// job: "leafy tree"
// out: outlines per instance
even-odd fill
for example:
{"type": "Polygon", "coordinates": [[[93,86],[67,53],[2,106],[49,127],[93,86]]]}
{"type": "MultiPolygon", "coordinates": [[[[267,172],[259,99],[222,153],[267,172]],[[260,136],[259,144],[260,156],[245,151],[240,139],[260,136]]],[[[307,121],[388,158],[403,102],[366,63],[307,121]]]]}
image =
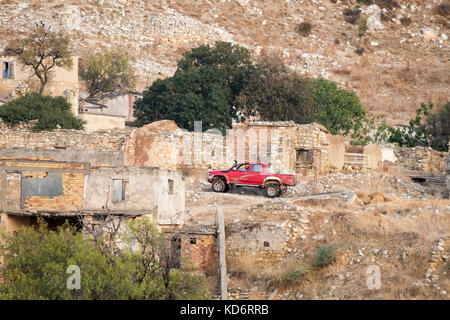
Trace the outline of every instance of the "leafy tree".
{"type": "Polygon", "coordinates": [[[3,234],[0,255],[2,259],[1,270],[4,277],[4,282],[0,287],[0,299],[47,299],[51,300],[98,299],[124,299],[137,297],[138,292],[129,275],[133,265],[118,257],[111,259],[101,254],[99,250],[88,243],[81,233],[76,233],[75,229],[66,225],[59,228],[57,232],[49,230],[45,223],[41,222],[38,232],[30,228],[23,228],[17,234],[7,233],[3,234]],[[79,267],[81,271],[81,284],[80,289],[68,290],[67,281],[70,275],[66,270],[71,264],[79,267]]]}
{"type": "Polygon", "coordinates": [[[314,106],[317,119],[323,125],[333,134],[352,135],[353,139],[364,136],[367,130],[367,125],[371,123],[368,117],[368,113],[361,105],[359,98],[355,93],[339,88],[336,82],[320,78],[315,81],[313,92],[314,106]]]}
{"type": "Polygon", "coordinates": [[[311,91],[313,84],[312,80],[298,76],[289,70],[278,57],[263,56],[257,64],[255,70],[250,76],[246,85],[237,98],[238,109],[243,111],[244,115],[248,117],[252,117],[259,116],[262,120],[269,121],[287,121],[291,120],[297,123],[306,123],[314,121],[314,113],[313,102],[311,91]]]}
{"type": "Polygon", "coordinates": [[[83,129],[84,121],[74,116],[71,110],[71,105],[62,97],[58,97],[44,96],[38,93],[28,93],[7,103],[0,108],[0,116],[5,122],[14,126],[22,122],[29,122],[36,119],[37,121],[33,128],[37,131],[46,130],[51,130],[55,129],[59,126],[64,129],[83,129]]]}
{"type": "Polygon", "coordinates": [[[79,73],[81,80],[86,82],[89,97],[97,96],[101,94],[110,93],[119,90],[129,90],[134,88],[136,83],[136,78],[133,67],[130,62],[128,55],[126,53],[118,51],[106,51],[102,53],[96,53],[88,56],[84,64],[82,64],[79,73]]]}
{"type": "Polygon", "coordinates": [[[5,281],[0,284],[0,299],[48,299],[52,300],[103,299],[208,299],[210,296],[203,276],[180,270],[175,262],[173,248],[162,233],[158,232],[152,224],[144,219],[128,223],[126,231],[120,238],[106,234],[102,237],[94,239],[90,233],[84,234],[67,224],[60,227],[55,231],[50,230],[44,221],[40,220],[38,231],[30,227],[20,229],[17,233],[3,232],[0,241],[0,273],[5,281]],[[72,275],[67,273],[67,268],[73,265],[80,267],[80,288],[69,290],[67,286],[67,280],[72,275]],[[111,246],[99,242],[112,240],[120,242],[119,250],[102,250],[111,246]]]}
{"type": "Polygon", "coordinates": [[[236,107],[236,98],[242,89],[253,69],[248,50],[244,48],[224,42],[216,42],[215,48],[205,44],[186,53],[178,63],[178,67],[173,77],[155,81],[144,93],[143,98],[135,103],[137,125],[164,119],[174,120],[179,126],[189,130],[193,130],[195,120],[202,121],[204,130],[215,128],[223,130],[230,127],[233,118],[238,118],[236,107]]]}
{"type": "Polygon", "coordinates": [[[396,128],[389,126],[384,123],[378,128],[378,132],[384,132],[384,141],[395,144],[402,147],[413,147],[420,146],[431,147],[436,150],[441,151],[448,151],[448,143],[450,139],[450,102],[446,102],[445,104],[441,104],[434,110],[434,106],[432,103],[426,104],[422,103],[420,108],[416,110],[416,117],[409,122],[409,126],[405,128],[396,128]]]}
{"type": "Polygon", "coordinates": [[[32,68],[35,76],[39,81],[39,86],[38,91],[41,95],[44,91],[45,87],[51,79],[53,68],[58,67],[69,69],[72,67],[72,60],[69,48],[69,39],[67,36],[53,32],[43,22],[39,22],[35,27],[31,35],[26,38],[14,40],[8,43],[5,50],[5,54],[18,57],[19,62],[32,68]]]}

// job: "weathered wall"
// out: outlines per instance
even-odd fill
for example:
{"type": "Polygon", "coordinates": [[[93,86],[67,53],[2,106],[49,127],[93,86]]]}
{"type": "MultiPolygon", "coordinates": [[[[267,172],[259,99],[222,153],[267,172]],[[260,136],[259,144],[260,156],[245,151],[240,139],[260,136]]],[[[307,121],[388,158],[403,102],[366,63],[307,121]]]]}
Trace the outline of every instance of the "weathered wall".
{"type": "Polygon", "coordinates": [[[185,233],[181,234],[181,252],[182,262],[185,267],[192,266],[196,269],[203,271],[205,271],[212,266],[217,262],[217,247],[216,238],[214,234],[204,234],[198,233],[192,232],[194,233],[185,233]]]}
{"type": "Polygon", "coordinates": [[[21,216],[9,215],[5,213],[0,213],[0,231],[4,230],[11,231],[16,231],[20,229],[22,227],[28,227],[32,225],[32,217],[28,216],[21,216]]]}
{"type": "Polygon", "coordinates": [[[156,223],[161,224],[179,224],[178,216],[185,208],[185,182],[181,173],[153,168],[121,167],[108,167],[90,168],[89,163],[81,163],[59,162],[43,160],[0,159],[0,211],[26,215],[38,212],[65,214],[75,214],[79,212],[87,214],[94,214],[117,213],[131,215],[139,215],[156,213],[156,223]],[[114,179],[123,181],[125,199],[114,199],[114,179]]]}
{"type": "Polygon", "coordinates": [[[57,148],[53,149],[24,149],[18,148],[14,149],[4,148],[0,148],[0,157],[24,158],[31,159],[49,159],[57,161],[76,162],[87,162],[94,166],[124,166],[124,156],[122,151],[108,151],[86,150],[81,150],[61,149],[57,148]]]}
{"type": "Polygon", "coordinates": [[[125,142],[131,130],[102,130],[93,132],[89,132],[78,130],[58,130],[37,132],[33,132],[30,125],[23,124],[13,128],[10,127],[0,120],[0,157],[16,157],[47,158],[59,161],[84,162],[88,162],[92,165],[99,165],[120,166],[124,164],[124,154],[125,142]]]}
{"type": "Polygon", "coordinates": [[[29,125],[24,124],[13,128],[10,127],[0,120],[0,149],[5,148],[34,149],[50,149],[81,150],[112,151],[123,151],[126,139],[130,132],[129,130],[104,130],[93,132],[88,132],[80,130],[62,130],[62,129],[50,131],[33,132],[29,125]]]}
{"type": "Polygon", "coordinates": [[[248,216],[253,216],[252,222],[240,222],[239,224],[229,223],[226,226],[226,234],[227,254],[231,257],[248,259],[250,257],[256,264],[269,265],[274,265],[283,261],[288,254],[296,247],[297,240],[308,233],[309,227],[309,216],[312,214],[303,207],[294,205],[287,205],[282,201],[274,203],[267,203],[263,205],[258,205],[247,210],[248,216]]]}
{"type": "Polygon", "coordinates": [[[143,214],[156,213],[156,222],[159,224],[178,224],[178,214],[184,210],[185,200],[185,183],[182,174],[175,171],[160,170],[155,168],[128,167],[110,168],[104,167],[90,170],[85,183],[85,192],[83,206],[84,210],[109,210],[112,212],[117,212],[122,211],[126,214],[143,214]],[[114,200],[113,192],[114,194],[113,180],[124,180],[126,185],[125,200],[114,200]],[[173,192],[170,191],[169,180],[173,180],[173,192]]]}
{"type": "Polygon", "coordinates": [[[85,126],[85,130],[90,131],[104,130],[108,129],[112,129],[116,128],[121,129],[125,128],[125,120],[126,120],[125,116],[108,114],[104,114],[100,113],[96,114],[88,112],[80,112],[79,117],[87,122],[85,126]]]}
{"type": "Polygon", "coordinates": [[[424,147],[416,147],[414,148],[395,148],[394,151],[397,161],[396,163],[402,166],[407,169],[412,170],[420,170],[432,172],[438,172],[445,173],[445,163],[448,153],[436,151],[430,148],[424,147]]]}
{"type": "Polygon", "coordinates": [[[87,164],[79,163],[72,163],[41,161],[34,161],[6,159],[0,159],[0,177],[2,186],[0,197],[0,209],[6,212],[23,212],[46,211],[76,211],[82,207],[82,200],[84,185],[84,175],[86,172],[87,164]]]}
{"type": "Polygon", "coordinates": [[[381,168],[382,154],[382,152],[380,148],[376,145],[371,144],[364,147],[364,151],[363,151],[366,156],[367,162],[367,169],[377,170],[381,168]]]}

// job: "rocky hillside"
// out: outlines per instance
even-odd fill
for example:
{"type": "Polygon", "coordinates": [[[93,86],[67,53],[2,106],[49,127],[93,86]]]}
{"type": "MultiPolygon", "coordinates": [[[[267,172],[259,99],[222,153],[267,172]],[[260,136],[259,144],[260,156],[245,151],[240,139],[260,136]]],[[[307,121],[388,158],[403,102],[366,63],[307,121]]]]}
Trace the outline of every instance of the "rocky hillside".
{"type": "Polygon", "coordinates": [[[448,99],[450,84],[449,60],[450,6],[447,0],[373,0],[379,6],[367,6],[368,1],[342,0],[185,0],[181,1],[161,0],[147,1],[127,0],[50,0],[45,2],[38,0],[0,0],[0,47],[4,46],[8,40],[30,31],[33,23],[41,20],[57,29],[63,29],[71,35],[75,49],[82,58],[88,53],[107,47],[122,48],[130,53],[139,71],[140,90],[157,78],[169,76],[174,72],[177,60],[186,49],[204,43],[212,43],[217,40],[231,41],[247,47],[257,55],[263,51],[274,51],[282,55],[291,68],[301,74],[326,77],[337,81],[346,88],[356,90],[367,108],[374,112],[387,114],[392,123],[407,122],[421,102],[448,99]],[[360,19],[366,19],[368,30],[358,27],[360,19]]]}

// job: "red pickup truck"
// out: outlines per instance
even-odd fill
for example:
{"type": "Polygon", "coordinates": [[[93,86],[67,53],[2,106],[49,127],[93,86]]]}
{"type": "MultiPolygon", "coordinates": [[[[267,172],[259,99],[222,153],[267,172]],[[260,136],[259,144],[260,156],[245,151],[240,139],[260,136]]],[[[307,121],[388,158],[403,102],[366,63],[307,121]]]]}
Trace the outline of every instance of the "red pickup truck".
{"type": "Polygon", "coordinates": [[[208,180],[212,185],[212,190],[216,192],[228,192],[231,186],[241,186],[262,188],[266,197],[272,198],[280,196],[281,192],[286,189],[287,186],[295,186],[296,182],[295,176],[291,174],[278,174],[270,173],[266,163],[250,163],[246,162],[237,164],[227,170],[214,170],[208,172],[208,180]]]}

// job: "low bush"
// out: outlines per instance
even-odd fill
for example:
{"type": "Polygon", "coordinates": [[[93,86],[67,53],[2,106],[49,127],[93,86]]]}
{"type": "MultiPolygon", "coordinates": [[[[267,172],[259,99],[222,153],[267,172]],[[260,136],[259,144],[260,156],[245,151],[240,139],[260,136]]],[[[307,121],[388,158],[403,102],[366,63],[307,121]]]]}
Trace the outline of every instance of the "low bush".
{"type": "Polygon", "coordinates": [[[301,22],[297,27],[297,32],[301,34],[304,37],[306,37],[310,35],[312,30],[312,26],[311,23],[307,22],[301,22]]]}
{"type": "Polygon", "coordinates": [[[359,38],[362,38],[366,33],[368,29],[367,22],[367,18],[363,17],[358,22],[358,34],[359,38]]]}
{"type": "Polygon", "coordinates": [[[343,11],[344,19],[347,23],[354,24],[356,24],[358,21],[360,17],[360,9],[357,7],[356,7],[352,9],[348,9],[348,8],[343,11]]]}
{"type": "Polygon", "coordinates": [[[380,8],[384,8],[390,10],[394,8],[398,8],[401,6],[396,2],[398,1],[392,0],[375,0],[375,4],[377,4],[380,8]]]}
{"type": "Polygon", "coordinates": [[[411,18],[406,17],[402,17],[400,20],[401,24],[404,26],[409,26],[412,22],[411,18]]]}
{"type": "Polygon", "coordinates": [[[268,277],[268,283],[269,287],[281,288],[285,288],[297,285],[301,283],[310,273],[310,269],[303,265],[295,265],[285,271],[278,274],[272,275],[268,277]]]}
{"type": "Polygon", "coordinates": [[[358,3],[368,5],[372,5],[374,3],[373,0],[357,0],[358,3]]]}
{"type": "Polygon", "coordinates": [[[5,122],[13,126],[15,126],[21,122],[27,123],[34,120],[38,121],[33,127],[34,130],[39,131],[56,129],[58,126],[63,129],[75,129],[79,130],[83,129],[84,121],[74,116],[71,110],[71,105],[62,97],[57,97],[45,96],[38,93],[29,93],[7,103],[0,108],[0,117],[5,122]]]}
{"type": "Polygon", "coordinates": [[[340,247],[336,244],[332,244],[328,245],[320,246],[316,252],[312,264],[314,267],[321,268],[330,265],[335,261],[336,257],[336,253],[339,248],[340,247]]]}
{"type": "Polygon", "coordinates": [[[446,16],[450,15],[450,4],[444,2],[437,5],[435,10],[437,14],[444,16],[446,16]]]}

